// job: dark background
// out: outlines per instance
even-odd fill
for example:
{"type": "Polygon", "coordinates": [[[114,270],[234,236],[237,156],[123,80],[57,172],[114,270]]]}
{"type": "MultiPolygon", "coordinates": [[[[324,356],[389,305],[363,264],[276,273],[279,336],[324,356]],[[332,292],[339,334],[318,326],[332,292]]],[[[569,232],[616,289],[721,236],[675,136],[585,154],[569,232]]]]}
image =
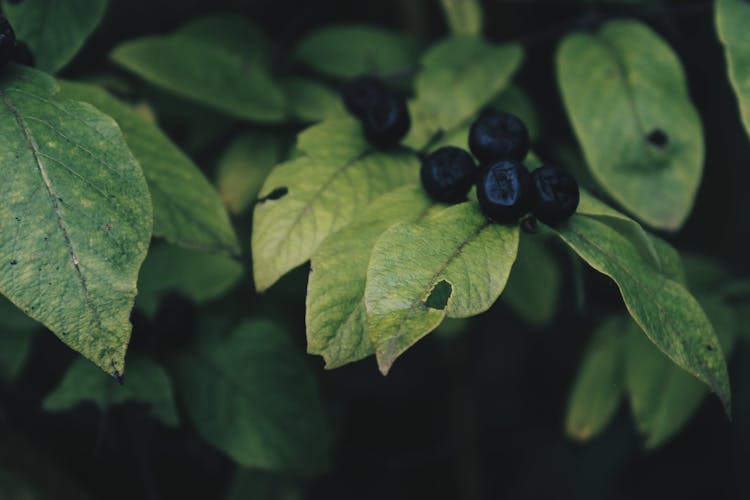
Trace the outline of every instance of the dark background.
{"type": "MultiPolygon", "coordinates": [[[[604,315],[624,308],[613,284],[587,270],[585,313],[575,306],[570,272],[567,268],[559,316],[549,328],[529,328],[502,303],[466,324],[459,336],[431,335],[401,358],[387,378],[381,377],[372,359],[325,373],[320,358],[308,357],[322,389],[335,436],[332,472],[307,482],[279,476],[273,480],[299,484],[305,499],[411,499],[578,498],[582,499],[679,498],[750,498],[750,349],[740,342],[730,364],[734,403],[733,422],[727,420],[716,397],[707,399],[696,416],[674,440],[655,452],[644,452],[625,404],[604,435],[583,446],[563,437],[565,402],[588,334],[604,315]]],[[[747,275],[750,148],[727,77],[724,57],[714,29],[712,2],[485,2],[485,31],[490,40],[522,40],[527,51],[524,66],[515,79],[533,99],[543,128],[535,149],[551,156],[559,144],[576,145],[561,103],[554,75],[554,51],[562,35],[574,29],[592,29],[605,20],[626,16],[643,19],[671,43],[685,66],[693,99],[702,116],[707,146],[705,176],[694,212],[681,233],[664,236],[679,248],[720,258],[736,275],[747,275]]],[[[90,405],[62,414],[42,413],[40,401],[57,383],[75,355],[51,335],[39,335],[19,384],[0,388],[0,430],[12,445],[0,450],[0,456],[45,481],[54,481],[53,469],[69,474],[94,498],[130,499],[221,498],[231,482],[236,466],[201,440],[186,418],[179,430],[165,428],[134,406],[114,408],[104,418],[90,405]],[[34,450],[44,450],[44,460],[34,450]]],[[[63,76],[74,78],[108,71],[129,79],[107,63],[106,54],[120,41],[141,35],[168,31],[201,14],[224,10],[242,12],[261,24],[278,45],[276,72],[300,71],[285,56],[298,39],[317,27],[334,22],[364,22],[406,31],[427,43],[447,33],[437,2],[429,0],[313,1],[269,0],[247,1],[149,0],[114,0],[104,23],[63,76]]],[[[289,326],[304,352],[304,297],[306,269],[291,274],[261,298],[246,283],[220,304],[205,308],[210,312],[270,314],[289,326]]],[[[198,312],[187,300],[170,296],[153,322],[134,314],[133,349],[149,351],[169,367],[169,358],[193,335],[198,312]]],[[[207,170],[232,134],[188,150],[207,170]]],[[[185,134],[178,119],[163,118],[163,126],[179,143],[185,134]]],[[[244,242],[250,241],[248,218],[236,221],[244,242]]],[[[293,134],[298,127],[289,125],[279,132],[293,134]]]]}

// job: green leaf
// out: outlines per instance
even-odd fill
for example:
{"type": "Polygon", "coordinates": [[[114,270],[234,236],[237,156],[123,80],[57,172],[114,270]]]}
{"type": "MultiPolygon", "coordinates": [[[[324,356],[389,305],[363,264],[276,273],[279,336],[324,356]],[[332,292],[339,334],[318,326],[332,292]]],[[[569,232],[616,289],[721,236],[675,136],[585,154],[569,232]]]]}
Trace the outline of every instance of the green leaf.
{"type": "Polygon", "coordinates": [[[39,323],[35,321],[25,314],[13,304],[6,299],[0,296],[0,331],[11,330],[30,332],[40,327],[39,323]]]}
{"type": "Polygon", "coordinates": [[[557,310],[562,280],[561,271],[558,263],[551,251],[537,237],[521,235],[517,258],[513,267],[506,287],[503,293],[503,301],[507,304],[528,323],[534,326],[541,326],[549,323],[554,317],[557,310]]]}
{"type": "Polygon", "coordinates": [[[495,45],[473,36],[449,37],[430,48],[421,59],[421,70],[416,79],[416,99],[410,102],[412,128],[404,142],[419,150],[438,132],[449,133],[469,120],[483,107],[491,102],[509,83],[513,75],[520,65],[523,55],[522,46],[514,44],[495,45]]]}
{"type": "Polygon", "coordinates": [[[229,52],[242,55],[244,59],[256,62],[264,62],[270,52],[270,43],[260,27],[248,19],[229,13],[218,13],[192,20],[178,29],[176,34],[201,41],[224,49],[229,52]]]}
{"type": "Polygon", "coordinates": [[[80,50],[89,36],[99,24],[104,16],[107,6],[107,0],[26,0],[19,2],[3,0],[2,5],[3,12],[12,24],[18,39],[26,43],[34,54],[36,67],[49,72],[56,72],[67,64],[80,50]]]}
{"type": "Polygon", "coordinates": [[[479,0],[441,0],[441,6],[451,32],[455,35],[479,35],[482,30],[482,9],[479,0]]]}
{"type": "MultiPolygon", "coordinates": [[[[665,443],[685,425],[697,410],[707,394],[706,387],[693,377],[677,367],[644,338],[637,326],[631,322],[626,339],[626,384],[631,407],[639,432],[645,435],[645,448],[655,448],[665,443]]],[[[716,298],[707,297],[700,300],[713,324],[722,348],[727,354],[731,353],[736,327],[733,311],[720,300],[716,298]]]]}
{"type": "Polygon", "coordinates": [[[285,144],[277,134],[261,132],[247,132],[235,139],[224,152],[218,162],[216,177],[216,184],[219,195],[232,213],[239,214],[245,211],[255,199],[271,169],[281,160],[285,144]]]}
{"type": "Polygon", "coordinates": [[[296,77],[290,77],[281,81],[281,85],[286,98],[290,116],[304,122],[315,122],[341,115],[345,112],[339,95],[327,86],[311,79],[296,77]]]}
{"type": "Polygon", "coordinates": [[[154,210],[154,235],[162,237],[172,243],[188,248],[237,254],[240,250],[239,243],[226,211],[217,193],[198,167],[154,124],[136,110],[124,104],[99,87],[66,81],[61,83],[61,97],[88,102],[116,120],[133,154],[140,163],[149,186],[154,210]]]}
{"type": "Polygon", "coordinates": [[[708,290],[717,288],[725,285],[729,279],[729,274],[727,270],[721,262],[709,257],[692,253],[686,253],[682,258],[687,276],[687,280],[691,290],[708,290]]]}
{"type": "Polygon", "coordinates": [[[466,202],[445,209],[422,221],[397,224],[383,233],[375,243],[368,268],[365,295],[369,336],[375,347],[380,370],[385,374],[399,355],[439,325],[446,316],[456,318],[469,317],[485,311],[496,301],[504,288],[517,254],[519,235],[518,227],[490,223],[480,211],[476,203],[466,202]]]}
{"type": "Polygon", "coordinates": [[[235,285],[243,275],[243,266],[234,259],[225,256],[197,252],[170,245],[158,245],[151,248],[142,268],[138,285],[139,291],[135,305],[151,318],[156,314],[161,296],[168,291],[176,291],[186,296],[199,305],[220,297],[235,285]]]}
{"type": "Polygon", "coordinates": [[[89,362],[79,357],[73,362],[58,385],[43,401],[43,408],[47,411],[63,411],[68,410],[84,402],[91,402],[103,413],[111,407],[128,403],[137,403],[145,405],[149,408],[149,414],[168,426],[176,427],[179,423],[171,382],[165,370],[156,362],[146,357],[131,356],[129,360],[128,374],[122,385],[103,375],[89,362]]]}
{"type": "MultiPolygon", "coordinates": [[[[520,87],[514,84],[510,84],[501,92],[497,98],[492,101],[491,106],[495,109],[513,114],[521,118],[528,130],[532,143],[539,137],[541,128],[539,117],[537,111],[533,102],[526,92],[520,87]]],[[[468,130],[467,128],[466,140],[468,140],[468,130]]]]}
{"type": "Polygon", "coordinates": [[[255,284],[259,292],[267,289],[284,274],[308,260],[327,236],[349,224],[360,210],[378,196],[406,183],[418,181],[419,164],[414,154],[403,150],[389,153],[371,150],[362,138],[358,123],[349,117],[324,122],[305,131],[299,136],[298,146],[305,154],[297,159],[281,164],[274,169],[263,186],[254,213],[252,248],[255,284]]]}
{"type": "Polygon", "coordinates": [[[31,350],[34,334],[29,331],[10,329],[3,326],[0,330],[0,381],[10,382],[14,382],[21,372],[26,363],[31,350]]]}
{"type": "Polygon", "coordinates": [[[677,57],[669,46],[652,30],[639,22],[623,20],[608,23],[595,35],[577,33],[570,35],[562,42],[557,55],[557,72],[564,103],[587,162],[595,178],[611,197],[644,222],[658,229],[675,230],[682,226],[690,212],[701,180],[704,157],[704,145],[700,117],[690,100],[683,70],[677,57]],[[667,143],[658,145],[649,140],[649,135],[660,131],[664,134],[667,143]]]}
{"type": "Polygon", "coordinates": [[[168,35],[149,36],[124,42],[113,50],[110,57],[114,62],[154,85],[188,99],[195,101],[233,117],[254,121],[277,122],[285,119],[285,104],[283,95],[262,63],[252,59],[252,52],[247,58],[244,52],[230,51],[226,44],[179,33],[168,35]]]}
{"type": "Polygon", "coordinates": [[[716,0],[716,24],[719,37],[724,47],[728,65],[729,77],[738,99],[742,120],[746,130],[750,135],[750,44],[747,39],[747,27],[750,23],[750,5],[740,0],[716,0]]]}
{"type": "Polygon", "coordinates": [[[225,500],[246,500],[250,499],[265,500],[302,500],[303,497],[299,488],[288,480],[280,476],[256,470],[248,469],[239,469],[234,476],[225,500]]]}
{"type": "Polygon", "coordinates": [[[645,260],[631,241],[600,220],[582,215],[575,215],[557,229],[558,235],[593,268],[613,279],[619,288],[628,311],[652,342],[674,362],[708,385],[720,398],[728,413],[731,399],[726,363],[717,339],[710,322],[694,297],[680,284],[664,276],[645,260]]]}
{"type": "Polygon", "coordinates": [[[0,123],[0,135],[3,139],[0,149],[0,170],[4,180],[0,189],[0,220],[6,221],[0,227],[0,292],[30,316],[46,326],[68,345],[88,358],[110,374],[121,375],[124,370],[124,359],[131,330],[129,319],[136,291],[136,279],[151,237],[152,211],[147,185],[142,172],[114,121],[86,103],[54,98],[59,88],[49,76],[28,68],[12,65],[5,68],[0,80],[0,93],[6,113],[0,123]]]}
{"type": "Polygon", "coordinates": [[[219,335],[214,332],[201,336],[195,348],[177,359],[178,390],[184,400],[187,411],[198,431],[204,438],[243,466],[311,475],[326,470],[329,462],[329,432],[313,377],[286,332],[266,321],[252,320],[243,323],[227,336],[219,335]]]}
{"type": "Polygon", "coordinates": [[[362,74],[375,74],[386,75],[409,70],[416,60],[417,54],[417,46],[412,39],[401,34],[372,26],[360,25],[337,25],[320,28],[305,37],[294,50],[294,58],[303,62],[320,73],[340,79],[349,79],[362,74]]]}
{"type": "Polygon", "coordinates": [[[370,204],[352,224],[328,237],[313,256],[311,262],[311,271],[308,283],[306,314],[308,353],[322,355],[326,361],[326,368],[332,369],[362,359],[375,353],[374,348],[367,334],[367,324],[364,297],[368,266],[373,245],[382,232],[398,222],[414,220],[424,216],[433,204],[420,185],[408,185],[383,195],[370,204]]]}
{"type": "Polygon", "coordinates": [[[593,334],[586,349],[569,398],[565,424],[566,433],[572,438],[582,441],[586,441],[596,436],[603,431],[615,415],[623,396],[622,378],[623,374],[623,330],[630,321],[628,317],[610,317],[602,323],[593,334]]]}

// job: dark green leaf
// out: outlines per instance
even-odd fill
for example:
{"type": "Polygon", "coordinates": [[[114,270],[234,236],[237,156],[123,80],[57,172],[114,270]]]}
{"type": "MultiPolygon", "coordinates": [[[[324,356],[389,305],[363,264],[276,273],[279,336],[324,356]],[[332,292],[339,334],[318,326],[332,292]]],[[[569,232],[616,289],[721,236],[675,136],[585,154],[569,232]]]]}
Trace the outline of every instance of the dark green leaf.
{"type": "Polygon", "coordinates": [[[225,500],[302,500],[302,495],[298,487],[283,477],[256,470],[248,469],[239,469],[236,473],[225,500]]]}
{"type": "Polygon", "coordinates": [[[3,243],[0,259],[0,291],[27,314],[45,325],[67,344],[113,375],[122,374],[131,327],[129,317],[135,297],[137,276],[151,237],[152,211],[146,180],[115,122],[88,104],[54,98],[59,89],[53,79],[42,73],[17,66],[8,66],[0,79],[0,93],[6,113],[0,123],[0,135],[3,139],[0,149],[0,168],[4,180],[0,188],[0,220],[9,221],[0,226],[0,239],[3,243]]]}
{"type": "Polygon", "coordinates": [[[187,411],[198,431],[204,438],[243,466],[285,471],[307,475],[319,473],[328,467],[329,433],[313,377],[285,331],[266,321],[245,321],[228,336],[219,335],[214,332],[202,336],[194,349],[180,357],[177,368],[178,390],[185,402],[187,411]]]}
{"type": "Polygon", "coordinates": [[[108,408],[126,403],[136,403],[146,405],[151,416],[158,419],[166,425],[176,427],[179,423],[171,382],[167,374],[159,364],[149,358],[132,356],[129,360],[129,368],[127,376],[122,385],[101,373],[88,361],[78,358],[71,365],[60,383],[44,400],[43,408],[48,411],[62,411],[70,409],[84,402],[91,402],[102,412],[106,412],[108,408]]]}
{"type": "Polygon", "coordinates": [[[3,12],[13,25],[17,37],[28,45],[34,55],[36,65],[39,69],[51,72],[56,72],[67,64],[83,46],[85,41],[103,19],[107,5],[107,0],[25,0],[21,2],[3,0],[2,4],[3,12]]]}
{"type": "Polygon", "coordinates": [[[677,57],[672,50],[658,35],[645,25],[635,21],[622,20],[608,23],[595,35],[576,33],[567,37],[560,46],[557,57],[557,71],[564,102],[587,162],[596,179],[612,198],[649,225],[660,229],[675,230],[680,228],[689,214],[701,179],[704,157],[704,145],[700,118],[690,100],[683,70],[677,57]]]}
{"type": "Polygon", "coordinates": [[[738,99],[742,119],[746,130],[750,135],[750,45],[747,40],[747,27],[750,23],[750,4],[740,0],[716,0],[716,22],[718,34],[724,46],[728,65],[729,77],[738,99]]]}
{"type": "Polygon", "coordinates": [[[373,249],[368,269],[365,296],[369,337],[375,347],[379,366],[383,373],[387,373],[396,358],[412,345],[438,326],[446,316],[458,318],[472,316],[485,311],[495,302],[503,290],[516,257],[519,235],[518,227],[489,223],[475,202],[467,202],[444,209],[418,222],[405,222],[391,227],[378,238],[373,249]],[[437,286],[442,299],[440,305],[430,307],[428,303],[437,286]]]}
{"type": "Polygon", "coordinates": [[[168,241],[188,248],[238,254],[240,247],[226,211],[217,193],[199,169],[156,125],[136,110],[122,103],[101,88],[90,85],[71,82],[62,82],[61,96],[90,103],[116,120],[133,154],[141,165],[150,189],[154,212],[154,235],[163,237],[168,241]]]}

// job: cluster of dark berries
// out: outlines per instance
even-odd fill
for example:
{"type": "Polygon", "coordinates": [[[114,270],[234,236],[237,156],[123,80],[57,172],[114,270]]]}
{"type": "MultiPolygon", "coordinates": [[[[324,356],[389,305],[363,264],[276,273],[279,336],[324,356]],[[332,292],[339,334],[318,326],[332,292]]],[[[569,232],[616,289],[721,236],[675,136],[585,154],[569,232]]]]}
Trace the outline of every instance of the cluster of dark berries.
{"type": "Polygon", "coordinates": [[[409,130],[411,122],[405,99],[391,92],[381,80],[372,76],[360,76],[350,81],[344,85],[341,91],[344,103],[349,112],[361,121],[364,134],[369,143],[376,148],[383,149],[389,148],[397,145],[409,130]]]}
{"type": "Polygon", "coordinates": [[[579,190],[576,180],[564,170],[556,166],[544,165],[530,173],[521,162],[529,151],[529,136],[525,124],[517,117],[511,114],[494,111],[485,111],[470,128],[469,145],[481,168],[477,168],[473,158],[467,151],[453,146],[442,147],[424,158],[422,162],[421,175],[423,187],[433,200],[446,203],[455,203],[465,200],[472,184],[476,185],[479,204],[484,214],[496,222],[506,224],[516,223],[522,216],[530,212],[545,224],[554,226],[564,221],[574,213],[579,203],[579,190]]]}
{"type": "Polygon", "coordinates": [[[14,62],[30,66],[34,66],[34,59],[33,55],[27,46],[22,42],[16,39],[15,33],[6,17],[0,14],[0,67],[4,66],[9,62],[14,62]]]}

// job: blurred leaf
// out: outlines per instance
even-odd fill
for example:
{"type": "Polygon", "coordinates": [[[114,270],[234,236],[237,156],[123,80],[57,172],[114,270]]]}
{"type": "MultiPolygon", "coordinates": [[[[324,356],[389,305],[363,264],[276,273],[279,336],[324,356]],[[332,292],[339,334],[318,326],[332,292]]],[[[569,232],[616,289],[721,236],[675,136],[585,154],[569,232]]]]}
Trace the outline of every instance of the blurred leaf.
{"type": "Polygon", "coordinates": [[[201,304],[220,297],[235,285],[243,275],[243,267],[239,262],[226,256],[196,252],[169,245],[152,246],[143,265],[138,283],[139,291],[135,305],[149,317],[155,317],[161,296],[170,291],[177,291],[197,303],[201,304]]]}
{"type": "Polygon", "coordinates": [[[147,185],[139,165],[130,152],[119,129],[113,120],[87,104],[56,98],[59,89],[53,79],[43,73],[13,64],[5,68],[0,79],[0,92],[6,112],[1,123],[0,169],[4,180],[0,189],[0,220],[6,221],[0,227],[0,241],[4,242],[0,259],[4,271],[0,275],[0,292],[30,316],[52,330],[61,340],[112,375],[123,374],[124,359],[131,330],[129,319],[135,296],[137,275],[151,239],[152,211],[147,185]]]}
{"type": "Polygon", "coordinates": [[[149,36],[124,42],[111,51],[110,57],[115,63],[136,74],[148,82],[185,98],[193,100],[234,117],[253,121],[276,122],[285,119],[285,107],[284,96],[262,63],[252,59],[252,54],[230,50],[227,42],[219,42],[213,39],[178,32],[173,34],[149,36]]]}
{"type": "Polygon", "coordinates": [[[507,87],[513,75],[520,65],[523,55],[522,46],[513,44],[494,45],[472,35],[444,39],[429,49],[421,59],[421,70],[416,79],[416,99],[410,102],[412,129],[404,141],[415,149],[421,149],[437,132],[448,133],[461,126],[507,87]]]}
{"type": "MultiPolygon", "coordinates": [[[[528,130],[532,142],[539,137],[541,127],[537,111],[531,99],[525,91],[519,86],[514,84],[510,84],[501,92],[497,98],[492,101],[491,106],[500,111],[511,113],[521,118],[528,130]]],[[[468,139],[468,128],[467,130],[467,141],[468,139]]]]}
{"type": "Polygon", "coordinates": [[[47,411],[63,411],[68,410],[84,402],[91,402],[102,412],[106,412],[108,408],[127,403],[136,403],[146,405],[149,409],[149,414],[168,426],[176,427],[179,423],[171,382],[167,374],[159,364],[148,358],[137,356],[130,356],[128,360],[128,373],[122,385],[105,376],[86,360],[78,358],[72,363],[59,385],[44,399],[43,408],[47,411]]]}
{"type": "Polygon", "coordinates": [[[575,215],[557,229],[559,236],[593,268],[613,279],[619,288],[628,311],[652,342],[673,361],[708,385],[719,396],[728,414],[731,398],[726,363],[711,323],[696,300],[683,286],[661,274],[641,256],[632,242],[602,221],[582,215],[575,215]]]}
{"type": "Polygon", "coordinates": [[[482,28],[482,9],[479,0],[441,0],[440,3],[448,25],[451,32],[455,35],[477,35],[481,34],[482,28]]]}
{"type": "Polygon", "coordinates": [[[409,70],[416,61],[417,55],[417,47],[413,40],[401,34],[372,26],[360,25],[338,25],[319,28],[302,39],[294,52],[294,57],[322,74],[342,79],[348,79],[364,74],[387,75],[409,70]]]}
{"type": "Polygon", "coordinates": [[[150,189],[154,212],[154,235],[163,237],[168,241],[188,248],[237,254],[240,247],[226,211],[217,193],[199,169],[155,124],[99,87],[73,82],[61,82],[63,97],[88,102],[116,120],[133,154],[141,165],[150,189]]]}
{"type": "Polygon", "coordinates": [[[660,229],[675,230],[680,228],[691,211],[702,173],[704,154],[704,146],[700,118],[690,100],[683,70],[677,57],[672,50],[658,35],[645,25],[635,21],[623,20],[608,23],[595,35],[577,33],[570,35],[562,42],[557,55],[558,79],[567,111],[589,166],[596,179],[612,198],[649,225],[660,229]]]}
{"type": "Polygon", "coordinates": [[[689,285],[691,290],[705,290],[720,286],[725,285],[728,277],[728,272],[722,263],[710,257],[691,253],[684,253],[683,259],[689,285]]]}
{"type": "Polygon", "coordinates": [[[185,403],[189,415],[201,436],[245,467],[284,471],[306,475],[314,475],[327,469],[329,462],[329,432],[313,377],[287,334],[272,323],[260,320],[251,320],[243,323],[226,337],[211,331],[201,337],[195,348],[177,359],[178,390],[185,403]]]}
{"type": "MultiPolygon", "coordinates": [[[[626,339],[626,384],[634,417],[639,430],[646,438],[645,444],[646,448],[655,448],[665,443],[685,425],[699,407],[708,392],[705,385],[675,365],[644,338],[637,325],[631,322],[626,339]]],[[[732,310],[716,298],[702,298],[701,303],[712,322],[723,351],[729,356],[732,350],[736,326],[732,310]]]]}
{"type": "Polygon", "coordinates": [[[393,152],[382,152],[369,149],[362,136],[357,122],[350,118],[345,118],[326,121],[303,132],[298,139],[298,147],[306,153],[298,159],[281,164],[273,170],[263,186],[254,213],[252,247],[255,284],[259,292],[267,289],[284,274],[308,260],[327,236],[349,224],[360,210],[376,197],[403,184],[418,181],[419,165],[413,153],[400,150],[393,152]]]}
{"type": "Polygon", "coordinates": [[[25,365],[29,355],[34,337],[33,333],[28,331],[9,329],[4,327],[0,329],[0,381],[13,382],[20,374],[25,365]]]}
{"type": "Polygon", "coordinates": [[[653,235],[649,234],[648,236],[651,241],[656,252],[659,258],[659,269],[661,273],[668,278],[682,285],[687,288],[688,283],[686,274],[681,257],[677,250],[664,240],[653,235]]]}
{"type": "Polygon", "coordinates": [[[17,307],[12,303],[0,295],[0,332],[9,329],[30,332],[41,326],[38,322],[34,320],[25,314],[17,307]]]}
{"type": "Polygon", "coordinates": [[[28,44],[35,58],[35,64],[39,69],[53,73],[65,66],[79,51],[88,37],[99,24],[104,16],[107,6],[107,0],[30,0],[18,1],[2,0],[2,10],[11,23],[18,39],[28,44]]]}
{"type": "Polygon", "coordinates": [[[504,288],[517,254],[519,234],[518,227],[490,223],[480,211],[477,203],[467,202],[444,209],[421,221],[397,224],[384,232],[376,241],[368,268],[365,295],[369,336],[376,349],[376,354],[381,372],[387,373],[396,358],[416,342],[438,326],[446,316],[456,318],[469,317],[485,311],[497,300],[504,288]]]}
{"type": "Polygon", "coordinates": [[[750,5],[746,1],[736,0],[716,0],[716,24],[719,37],[724,47],[727,61],[730,80],[738,99],[742,120],[746,130],[750,135],[750,45],[747,38],[747,28],[750,24],[750,5]]]}
{"type": "Polygon", "coordinates": [[[300,121],[315,122],[341,115],[345,112],[339,95],[328,86],[311,79],[296,77],[288,77],[280,82],[285,95],[290,115],[300,121]]]}
{"type": "Polygon", "coordinates": [[[229,52],[236,54],[241,54],[243,58],[249,61],[265,63],[270,50],[270,45],[267,37],[259,26],[247,19],[232,13],[218,13],[194,19],[178,29],[176,34],[198,40],[224,49],[229,52]]]}
{"type": "Polygon", "coordinates": [[[257,470],[245,469],[240,469],[236,472],[225,500],[302,500],[302,494],[298,487],[281,477],[257,470]]]}
{"type": "Polygon", "coordinates": [[[533,236],[521,235],[517,258],[513,267],[506,287],[503,293],[502,300],[506,303],[529,324],[535,326],[542,326],[548,323],[554,318],[557,311],[562,279],[560,267],[555,257],[539,238],[533,236]]]}
{"type": "Polygon", "coordinates": [[[263,183],[271,170],[281,159],[284,147],[284,142],[277,134],[260,132],[247,132],[235,139],[227,148],[219,159],[216,177],[216,185],[222,199],[232,213],[239,214],[245,211],[255,199],[263,183]]]}
{"type": "Polygon", "coordinates": [[[592,335],[581,362],[568,402],[565,429],[568,436],[581,441],[586,441],[596,436],[605,429],[615,415],[623,396],[623,333],[630,320],[626,317],[617,316],[606,319],[592,335]]]}
{"type": "Polygon", "coordinates": [[[374,354],[374,349],[367,334],[367,322],[364,299],[367,270],[373,245],[382,232],[398,222],[415,220],[424,216],[433,203],[425,194],[421,186],[412,184],[392,191],[378,198],[366,208],[353,224],[327,237],[312,257],[310,278],[308,282],[306,314],[308,353],[322,355],[326,361],[326,368],[332,369],[374,354]]]}

